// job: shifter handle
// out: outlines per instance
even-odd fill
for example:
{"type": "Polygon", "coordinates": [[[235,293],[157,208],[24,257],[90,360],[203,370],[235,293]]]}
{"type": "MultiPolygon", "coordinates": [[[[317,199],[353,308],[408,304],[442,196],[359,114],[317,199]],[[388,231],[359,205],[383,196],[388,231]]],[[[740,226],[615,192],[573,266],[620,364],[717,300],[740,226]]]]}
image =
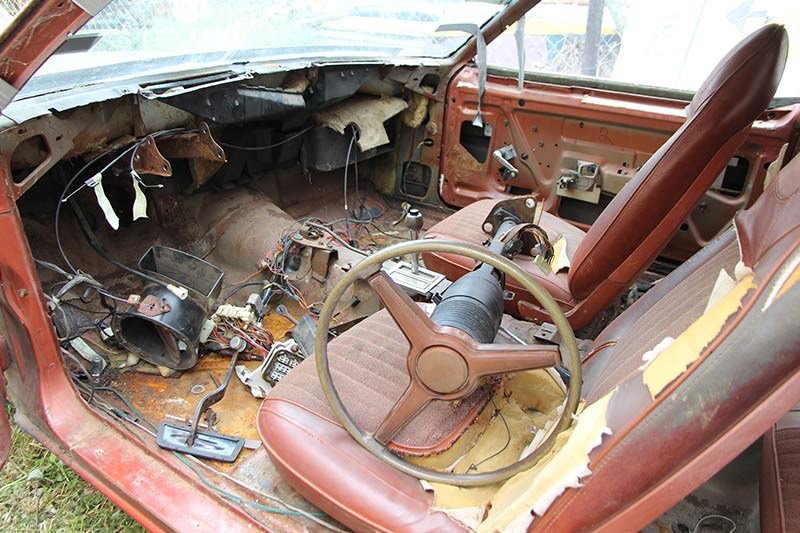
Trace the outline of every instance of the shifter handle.
{"type": "MultiPolygon", "coordinates": [[[[402,203],[403,211],[401,215],[392,225],[401,225],[409,229],[409,236],[411,240],[418,240],[420,236],[420,232],[424,223],[422,214],[420,210],[412,206],[406,202],[402,203]]],[[[417,274],[419,270],[419,260],[417,255],[414,254],[410,256],[412,268],[412,273],[417,274]]]]}
{"type": "Polygon", "coordinates": [[[421,212],[417,208],[411,207],[405,217],[404,223],[409,229],[411,233],[412,238],[415,240],[419,238],[420,231],[423,226],[423,217],[421,212]]]}

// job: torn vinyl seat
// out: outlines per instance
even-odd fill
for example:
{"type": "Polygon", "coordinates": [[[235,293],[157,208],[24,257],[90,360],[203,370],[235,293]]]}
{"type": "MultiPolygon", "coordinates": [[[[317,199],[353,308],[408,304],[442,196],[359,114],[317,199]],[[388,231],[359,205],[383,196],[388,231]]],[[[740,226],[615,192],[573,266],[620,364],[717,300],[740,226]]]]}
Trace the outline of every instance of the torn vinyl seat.
{"type": "MultiPolygon", "coordinates": [[[[554,241],[565,235],[570,264],[568,271],[546,275],[528,258],[518,255],[517,262],[546,287],[562,307],[574,330],[586,325],[634,282],[663,249],[744,141],[753,122],[766,109],[774,95],[782,75],[787,56],[788,38],[783,26],[766,25],[749,36],[728,53],[701,86],[687,109],[687,120],[647,162],[604,210],[586,234],[552,215],[542,217],[540,225],[554,241]]],[[[492,200],[481,200],[468,205],[431,228],[426,237],[480,244],[487,239],[480,226],[496,202],[492,200]]],[[[514,297],[506,303],[506,313],[529,320],[540,321],[547,319],[536,301],[512,280],[508,289],[514,297]]],[[[472,262],[466,258],[434,253],[423,255],[426,266],[454,280],[471,270],[472,262]]]]}
{"type": "MultiPolygon", "coordinates": [[[[505,483],[471,523],[465,523],[463,514],[442,507],[417,479],[398,472],[360,447],[336,421],[326,403],[311,359],[304,362],[272,391],[262,404],[257,423],[263,443],[284,478],[306,498],[338,520],[357,531],[492,531],[505,529],[542,531],[631,530],[643,527],[726,465],[800,401],[800,332],[795,325],[800,306],[800,158],[793,159],[749,209],[736,215],[735,225],[669,275],[607,327],[590,348],[583,362],[585,407],[564,446],[534,468],[505,483]],[[581,472],[578,479],[561,472],[581,472]]],[[[377,313],[330,343],[328,353],[336,379],[344,380],[339,390],[358,405],[348,405],[351,415],[368,430],[384,416],[404,384],[405,346],[385,313],[377,313]]],[[[464,406],[430,406],[396,438],[393,446],[432,454],[448,447],[483,401],[478,393],[464,406]]]]}

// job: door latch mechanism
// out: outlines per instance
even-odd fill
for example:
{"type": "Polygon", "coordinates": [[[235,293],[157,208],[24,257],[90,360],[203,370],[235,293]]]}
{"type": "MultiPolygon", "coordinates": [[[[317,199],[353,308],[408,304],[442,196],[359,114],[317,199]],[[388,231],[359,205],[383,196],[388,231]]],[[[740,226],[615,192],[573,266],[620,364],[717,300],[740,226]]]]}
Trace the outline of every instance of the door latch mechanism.
{"type": "Polygon", "coordinates": [[[594,188],[599,176],[599,164],[588,161],[577,161],[577,170],[567,169],[562,169],[562,174],[557,185],[559,189],[573,189],[583,191],[589,191],[594,188]]]}

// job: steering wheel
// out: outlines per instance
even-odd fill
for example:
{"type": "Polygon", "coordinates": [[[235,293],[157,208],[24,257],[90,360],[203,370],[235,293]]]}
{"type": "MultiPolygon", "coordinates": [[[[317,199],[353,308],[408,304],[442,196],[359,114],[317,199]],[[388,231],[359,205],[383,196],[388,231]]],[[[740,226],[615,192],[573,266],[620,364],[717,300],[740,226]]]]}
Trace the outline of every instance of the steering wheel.
{"type": "Polygon", "coordinates": [[[365,258],[342,277],[329,294],[321,311],[317,327],[315,349],[316,366],[323,391],[331,408],[342,425],[357,442],[374,455],[398,470],[421,479],[460,486],[475,486],[496,483],[534,466],[552,447],[558,434],[569,427],[579,404],[582,378],[579,352],[573,330],[555,300],[538,282],[512,261],[477,245],[441,240],[416,240],[387,247],[365,258]],[[560,334],[567,351],[568,368],[571,373],[565,406],[555,427],[541,444],[527,456],[512,464],[490,472],[467,474],[444,473],[408,463],[389,451],[387,447],[393,436],[404,427],[433,399],[453,401],[465,398],[477,388],[482,377],[560,365],[562,361],[559,346],[480,344],[469,335],[456,328],[434,324],[422,309],[380,269],[384,262],[395,257],[429,252],[439,252],[464,256],[490,265],[518,281],[541,305],[549,314],[560,334]],[[354,423],[333,384],[327,352],[328,332],[336,305],[350,285],[361,279],[366,279],[411,345],[406,361],[411,382],[374,433],[365,432],[354,423]]]}

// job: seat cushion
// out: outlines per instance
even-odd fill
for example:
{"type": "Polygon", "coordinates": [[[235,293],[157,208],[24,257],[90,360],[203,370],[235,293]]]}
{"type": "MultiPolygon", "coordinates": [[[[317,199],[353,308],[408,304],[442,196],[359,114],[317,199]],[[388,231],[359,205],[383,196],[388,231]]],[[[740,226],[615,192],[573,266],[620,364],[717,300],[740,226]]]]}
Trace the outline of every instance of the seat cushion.
{"type": "MultiPolygon", "coordinates": [[[[332,516],[359,530],[372,531],[464,531],[463,527],[443,513],[434,511],[432,494],[426,492],[417,480],[390,467],[364,449],[343,429],[330,409],[319,382],[314,359],[308,359],[291,372],[276,386],[262,405],[257,422],[262,441],[281,472],[302,495],[332,516]]],[[[374,431],[411,381],[405,368],[409,344],[388,313],[383,310],[366,319],[330,343],[327,351],[334,383],[348,411],[362,430],[374,431]]],[[[396,436],[389,448],[402,455],[426,455],[445,450],[469,427],[489,400],[488,385],[461,402],[433,401],[396,436]]]]}
{"type": "Polygon", "coordinates": [[[763,531],[800,531],[800,406],[796,406],[793,410],[783,417],[765,436],[763,441],[760,492],[760,505],[761,527],[763,531]]]}
{"type": "MultiPolygon", "coordinates": [[[[475,244],[483,244],[491,237],[482,230],[482,224],[498,201],[488,199],[478,201],[463,208],[435,225],[427,231],[425,237],[459,241],[475,244]]],[[[513,260],[538,280],[566,312],[576,304],[568,288],[567,275],[566,271],[546,274],[527,256],[519,255],[513,260]]],[[[543,212],[539,225],[548,235],[552,243],[565,236],[567,257],[571,258],[584,236],[584,231],[549,213],[543,212]]],[[[450,254],[431,253],[423,255],[426,267],[446,275],[448,279],[455,280],[473,269],[474,262],[470,259],[450,254]]],[[[508,280],[508,290],[514,292],[514,298],[506,302],[506,312],[514,316],[520,316],[517,307],[519,300],[536,301],[513,280],[508,280]]]]}
{"type": "MultiPolygon", "coordinates": [[[[363,321],[329,344],[328,353],[334,384],[345,406],[359,427],[370,432],[375,430],[411,381],[406,368],[406,360],[409,344],[387,311],[382,310],[363,321]]],[[[463,433],[488,402],[487,387],[482,387],[462,402],[433,401],[396,436],[390,447],[401,455],[423,456],[444,451],[463,433]]],[[[308,359],[278,384],[270,394],[270,400],[283,400],[300,405],[326,419],[336,421],[320,385],[314,359],[308,359]]]]}

